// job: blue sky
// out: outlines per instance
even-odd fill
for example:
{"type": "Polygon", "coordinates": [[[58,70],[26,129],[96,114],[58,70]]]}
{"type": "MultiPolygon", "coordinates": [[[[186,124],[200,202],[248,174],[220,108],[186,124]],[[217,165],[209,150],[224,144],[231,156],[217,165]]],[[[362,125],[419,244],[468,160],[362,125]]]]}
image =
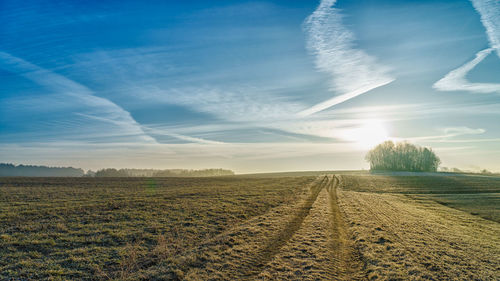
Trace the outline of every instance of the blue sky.
{"type": "Polygon", "coordinates": [[[92,169],[107,167],[168,168],[197,168],[220,167],[245,172],[368,168],[363,156],[370,147],[386,139],[403,140],[432,147],[441,158],[444,166],[475,170],[483,168],[500,171],[500,30],[500,4],[498,0],[414,1],[323,0],[317,1],[102,1],[5,1],[0,2],[0,162],[54,165],[69,165],[92,169]]]}

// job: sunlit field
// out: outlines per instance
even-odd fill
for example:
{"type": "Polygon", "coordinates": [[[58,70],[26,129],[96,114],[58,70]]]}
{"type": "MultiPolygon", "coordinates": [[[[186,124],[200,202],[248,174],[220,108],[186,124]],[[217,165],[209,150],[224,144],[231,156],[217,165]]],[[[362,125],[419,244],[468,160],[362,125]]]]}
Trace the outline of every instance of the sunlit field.
{"type": "Polygon", "coordinates": [[[267,212],[273,207],[290,204],[299,197],[312,178],[299,177],[278,179],[208,178],[131,179],[63,178],[1,178],[0,185],[0,279],[20,278],[35,279],[93,279],[97,280],[154,278],[171,279],[174,273],[189,269],[185,266],[177,264],[180,256],[244,221],[267,212]]]}
{"type": "Polygon", "coordinates": [[[430,279],[496,280],[500,266],[499,179],[494,177],[462,176],[387,176],[356,173],[318,175],[289,174],[287,178],[277,174],[212,178],[0,178],[0,279],[105,280],[275,280],[291,279],[300,280],[430,279]]]}
{"type": "Polygon", "coordinates": [[[376,176],[344,176],[345,190],[379,193],[398,194],[404,194],[408,197],[417,200],[432,200],[446,206],[453,208],[490,220],[500,223],[500,177],[470,176],[459,175],[453,176],[389,176],[378,175],[376,176]]]}

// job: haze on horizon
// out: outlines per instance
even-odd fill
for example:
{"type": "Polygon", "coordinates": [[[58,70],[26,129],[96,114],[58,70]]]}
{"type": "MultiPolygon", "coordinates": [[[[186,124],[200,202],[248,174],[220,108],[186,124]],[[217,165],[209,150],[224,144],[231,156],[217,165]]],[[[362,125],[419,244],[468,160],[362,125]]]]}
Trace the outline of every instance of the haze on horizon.
{"type": "Polygon", "coordinates": [[[363,156],[373,146],[386,140],[403,140],[433,148],[442,160],[442,166],[473,170],[500,171],[500,4],[497,0],[342,1],[155,1],[144,3],[133,1],[23,1],[3,0],[0,8],[0,162],[79,167],[86,169],[114,168],[225,168],[239,173],[282,171],[352,169],[368,168],[363,156]]]}

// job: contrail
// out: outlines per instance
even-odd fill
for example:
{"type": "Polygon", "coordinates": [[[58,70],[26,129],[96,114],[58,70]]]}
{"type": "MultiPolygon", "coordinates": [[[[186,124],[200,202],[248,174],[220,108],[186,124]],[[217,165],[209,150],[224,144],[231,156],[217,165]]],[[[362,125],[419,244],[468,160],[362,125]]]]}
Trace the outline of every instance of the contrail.
{"type": "Polygon", "coordinates": [[[302,117],[308,116],[320,111],[324,110],[333,106],[341,103],[360,95],[369,91],[373,89],[387,84],[389,82],[381,81],[378,83],[374,83],[357,89],[349,93],[334,97],[330,99],[315,105],[309,108],[298,113],[299,116],[302,117]]]}
{"type": "Polygon", "coordinates": [[[492,48],[496,49],[498,57],[500,57],[500,0],[471,0],[472,3],[477,12],[480,13],[481,21],[485,28],[492,48]]]}
{"type": "Polygon", "coordinates": [[[478,52],[473,60],[448,73],[441,79],[434,84],[433,88],[442,91],[467,91],[475,93],[500,93],[500,83],[471,83],[466,78],[467,74],[489,55],[495,51],[500,58],[500,2],[497,0],[471,0],[472,3],[475,9],[480,15],[482,24],[485,27],[487,36],[490,43],[490,48],[478,52]]]}
{"type": "Polygon", "coordinates": [[[159,135],[171,137],[181,140],[186,141],[191,143],[206,144],[217,145],[226,144],[228,143],[217,141],[209,140],[201,138],[193,137],[169,132],[165,130],[158,129],[151,127],[146,126],[142,126],[143,129],[145,129],[150,132],[154,135],[159,135]]]}
{"type": "Polygon", "coordinates": [[[466,79],[466,75],[482,61],[491,53],[493,52],[494,48],[490,48],[481,51],[477,53],[475,58],[471,61],[448,73],[441,79],[434,84],[433,87],[434,88],[441,91],[467,91],[475,93],[500,93],[500,84],[496,83],[471,83],[466,79]]]}
{"type": "Polygon", "coordinates": [[[337,0],[323,0],[318,7],[306,20],[304,24],[308,35],[307,46],[316,57],[315,63],[318,70],[331,74],[331,83],[330,90],[343,94],[313,106],[298,113],[299,116],[307,116],[323,110],[335,105],[346,101],[381,86],[388,84],[395,80],[388,73],[390,69],[377,63],[375,58],[367,54],[362,50],[356,49],[354,42],[355,39],[354,34],[342,25],[342,15],[339,10],[333,7],[337,0]]]}

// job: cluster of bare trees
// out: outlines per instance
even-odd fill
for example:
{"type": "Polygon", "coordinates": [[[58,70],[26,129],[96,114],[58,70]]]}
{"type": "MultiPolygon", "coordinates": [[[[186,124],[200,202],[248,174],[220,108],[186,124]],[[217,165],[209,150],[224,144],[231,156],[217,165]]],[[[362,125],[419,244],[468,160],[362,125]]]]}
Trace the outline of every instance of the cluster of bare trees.
{"type": "Polygon", "coordinates": [[[420,147],[406,142],[394,143],[391,141],[386,141],[368,152],[366,159],[370,164],[370,169],[373,170],[398,171],[408,171],[431,172],[435,172],[441,162],[438,156],[431,149],[424,147],[420,147]]]}

